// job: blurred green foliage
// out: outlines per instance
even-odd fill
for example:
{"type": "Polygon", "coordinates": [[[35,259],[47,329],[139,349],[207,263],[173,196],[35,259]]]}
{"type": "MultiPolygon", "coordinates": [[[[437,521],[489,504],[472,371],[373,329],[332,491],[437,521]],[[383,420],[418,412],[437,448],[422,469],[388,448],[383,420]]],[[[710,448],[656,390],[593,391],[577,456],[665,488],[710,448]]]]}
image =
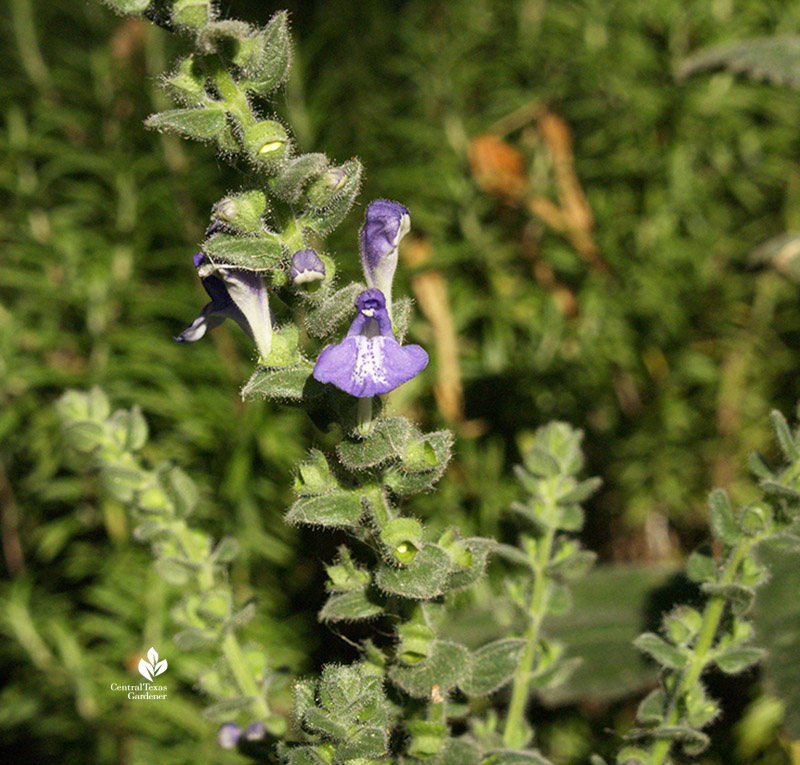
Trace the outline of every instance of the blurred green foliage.
{"type": "MultiPolygon", "coordinates": [[[[588,472],[604,477],[604,489],[590,502],[586,544],[608,560],[677,558],[706,536],[705,497],[712,485],[726,485],[736,499],[749,499],[751,486],[742,468],[752,448],[771,448],[764,415],[773,407],[789,412],[800,395],[794,352],[800,338],[797,285],[766,263],[752,264],[748,255],[774,236],[800,228],[800,95],[719,70],[678,82],[673,73],[690,54],[709,45],[798,30],[800,4],[739,0],[556,3],[545,0],[454,0],[449,3],[231,0],[229,15],[263,23],[280,7],[291,10],[297,56],[281,108],[303,151],[324,150],[338,162],[358,154],[367,170],[361,203],[378,196],[399,200],[411,210],[413,231],[430,256],[422,265],[405,267],[395,294],[413,294],[413,279],[433,270],[442,273],[457,334],[467,422],[440,492],[415,499],[412,510],[443,527],[458,521],[465,533],[507,533],[500,513],[517,495],[511,473],[526,432],[556,416],[586,430],[588,472]],[[546,107],[569,127],[576,174],[596,223],[589,231],[605,269],[593,268],[570,237],[527,208],[487,193],[469,160],[474,138],[495,130],[521,157],[529,193],[559,203],[553,153],[535,117],[546,107]]],[[[178,462],[201,485],[203,522],[213,535],[236,534],[244,550],[231,575],[242,600],[255,593],[262,611],[294,636],[281,659],[295,673],[350,653],[314,622],[333,538],[306,544],[281,518],[291,499],[292,469],[310,442],[311,426],[298,413],[267,403],[242,404],[237,392],[251,371],[252,349],[238,329],[223,327],[189,349],[171,340],[194,316],[204,297],[189,262],[213,202],[242,182],[205,148],[143,130],[142,120],[167,104],[156,80],[175,57],[177,42],[147,24],[117,18],[97,3],[11,1],[0,23],[0,145],[0,500],[6,576],[1,583],[0,720],[3,752],[66,762],[164,761],[224,761],[189,689],[158,708],[120,704],[106,689],[135,675],[137,652],[154,643],[170,661],[175,684],[197,674],[166,649],[169,599],[156,577],[142,581],[149,555],[132,541],[122,508],[91,481],[63,472],[52,403],[64,388],[102,384],[117,405],[141,404],[155,432],[145,456],[178,462]]],[[[572,705],[556,713],[537,709],[552,756],[561,762],[581,762],[591,736],[629,723],[636,704],[628,700],[594,711],[572,705]]],[[[714,762],[782,762],[775,725],[735,727],[745,697],[764,703],[754,679],[730,688],[714,762]]],[[[443,363],[430,322],[417,310],[410,334],[432,350],[433,366],[394,401],[409,408],[412,393],[429,389],[443,363]]],[[[354,212],[328,242],[345,274],[357,275],[356,234],[361,216],[354,212]]],[[[432,397],[423,397],[414,412],[427,425],[445,419],[432,397]]]]}

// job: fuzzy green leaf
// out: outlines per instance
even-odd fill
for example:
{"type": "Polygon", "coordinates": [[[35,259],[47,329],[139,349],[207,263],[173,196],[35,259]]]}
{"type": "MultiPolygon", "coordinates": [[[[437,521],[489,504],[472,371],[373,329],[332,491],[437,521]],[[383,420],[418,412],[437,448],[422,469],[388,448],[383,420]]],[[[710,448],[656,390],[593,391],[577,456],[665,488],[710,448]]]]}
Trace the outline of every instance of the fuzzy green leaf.
{"type": "Polygon", "coordinates": [[[352,159],[335,168],[331,168],[321,175],[309,188],[307,193],[309,201],[308,207],[298,221],[304,227],[309,227],[323,237],[339,225],[351,208],[359,192],[363,167],[358,160],[352,159]]]}
{"type": "Polygon", "coordinates": [[[744,670],[761,661],[764,657],[766,652],[760,648],[750,647],[737,647],[726,652],[715,658],[715,662],[719,669],[728,674],[736,674],[744,670]]]}
{"type": "Polygon", "coordinates": [[[324,154],[318,153],[304,154],[289,161],[282,167],[278,175],[269,182],[276,196],[290,203],[295,204],[299,202],[308,183],[322,173],[328,167],[328,159],[324,154]]]}
{"type": "Polygon", "coordinates": [[[224,111],[216,107],[192,108],[170,110],[153,114],[145,120],[145,126],[163,132],[175,133],[186,137],[204,141],[220,138],[226,130],[226,116],[224,111]]]}
{"type": "Polygon", "coordinates": [[[242,389],[241,395],[244,400],[258,396],[263,398],[283,400],[298,401],[303,399],[313,368],[310,364],[303,363],[295,367],[290,367],[273,370],[262,368],[256,370],[242,389]]]}
{"type": "Polygon", "coordinates": [[[800,37],[775,35],[729,42],[709,48],[702,49],[685,60],[678,70],[679,77],[684,78],[703,70],[725,68],[776,84],[800,88],[800,37]]]}
{"type": "Polygon", "coordinates": [[[361,470],[376,466],[393,458],[399,458],[405,445],[409,439],[419,433],[409,420],[403,417],[381,417],[375,422],[368,438],[361,440],[346,440],[340,443],[337,448],[337,454],[344,465],[351,470],[361,470]]]}
{"type": "Polygon", "coordinates": [[[686,664],[687,659],[683,652],[654,633],[643,633],[634,642],[635,647],[649,655],[662,665],[674,669],[682,669],[686,664]]]}
{"type": "Polygon", "coordinates": [[[717,538],[724,543],[730,545],[736,544],[742,538],[742,533],[737,524],[734,513],[726,492],[721,489],[714,489],[709,498],[709,506],[712,531],[717,538]]]}
{"type": "Polygon", "coordinates": [[[336,622],[341,621],[349,622],[372,618],[381,614],[384,610],[380,605],[370,600],[370,594],[367,586],[339,593],[332,593],[319,613],[320,621],[336,622]]]}
{"type": "Polygon", "coordinates": [[[255,38],[251,54],[243,64],[243,68],[246,76],[241,84],[244,88],[266,95],[283,83],[288,75],[291,61],[291,42],[288,24],[288,15],[284,10],[275,14],[255,38]]]}
{"type": "Polygon", "coordinates": [[[651,725],[658,724],[664,719],[666,703],[666,697],[663,689],[657,688],[648,694],[640,704],[637,711],[636,719],[644,725],[651,725]]]}
{"type": "Polygon", "coordinates": [[[285,248],[277,237],[261,236],[253,237],[222,234],[215,234],[204,243],[203,250],[216,262],[225,263],[256,271],[263,271],[272,269],[279,265],[285,254],[285,248]]]}
{"type": "Polygon", "coordinates": [[[463,539],[458,541],[471,553],[471,559],[467,567],[454,566],[447,582],[448,592],[467,588],[483,576],[485,572],[489,554],[496,548],[495,540],[479,537],[463,539]]]}
{"type": "Polygon", "coordinates": [[[103,3],[116,12],[123,14],[138,14],[143,12],[150,4],[151,0],[102,0],[103,3]]]}
{"type": "Polygon", "coordinates": [[[485,696],[494,692],[510,681],[517,668],[523,650],[526,644],[526,640],[513,638],[496,641],[485,646],[473,653],[469,669],[459,682],[459,686],[464,693],[469,696],[485,696]]]}
{"type": "Polygon", "coordinates": [[[358,522],[364,511],[363,498],[361,492],[340,491],[311,497],[302,497],[296,501],[285,515],[286,521],[291,524],[303,524],[331,528],[353,528],[357,526],[358,522]]]}
{"type": "Polygon", "coordinates": [[[438,640],[433,643],[430,654],[423,661],[411,666],[395,665],[389,671],[389,678],[404,691],[415,698],[430,698],[433,685],[438,685],[441,693],[446,694],[459,683],[469,669],[470,659],[468,650],[460,644],[438,640]]]}
{"type": "Polygon", "coordinates": [[[322,338],[326,337],[335,331],[339,324],[346,318],[355,312],[355,302],[358,296],[367,287],[360,283],[353,283],[335,292],[323,295],[306,317],[306,323],[310,334],[315,337],[322,338]]]}
{"type": "Polygon", "coordinates": [[[552,765],[551,762],[541,755],[532,751],[500,750],[496,750],[488,753],[481,761],[481,765],[552,765]]]}
{"type": "Polygon", "coordinates": [[[436,597],[443,593],[452,567],[451,558],[444,549],[429,542],[421,548],[411,563],[405,566],[391,567],[384,565],[377,571],[376,584],[386,592],[407,598],[424,600],[436,597]]]}

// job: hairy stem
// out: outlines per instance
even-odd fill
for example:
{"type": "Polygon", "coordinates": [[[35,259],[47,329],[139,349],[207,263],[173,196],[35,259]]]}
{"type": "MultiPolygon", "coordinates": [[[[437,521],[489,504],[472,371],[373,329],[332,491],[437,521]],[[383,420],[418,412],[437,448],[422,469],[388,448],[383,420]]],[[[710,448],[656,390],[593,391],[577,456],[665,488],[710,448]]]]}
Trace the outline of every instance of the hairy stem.
{"type": "MultiPolygon", "coordinates": [[[[691,658],[670,700],[664,720],[664,726],[676,726],[680,721],[680,702],[685,695],[698,681],[710,661],[709,656],[724,610],[726,599],[721,595],[714,595],[707,602],[704,610],[702,623],[691,658]]],[[[723,585],[731,584],[735,579],[738,569],[754,542],[753,538],[742,538],[731,551],[719,582],[723,585]]],[[[662,765],[670,751],[672,740],[660,739],[651,746],[649,765],[662,765]]]]}
{"type": "Polygon", "coordinates": [[[526,643],[520,662],[514,677],[512,695],[504,731],[503,740],[506,747],[513,748],[524,746],[527,736],[523,725],[526,706],[529,694],[530,676],[533,669],[542,624],[546,611],[546,599],[548,591],[549,577],[547,573],[547,567],[551,557],[556,531],[555,527],[549,527],[545,535],[539,540],[536,551],[536,555],[531,558],[534,569],[534,584],[529,609],[530,622],[524,636],[526,643]]]}

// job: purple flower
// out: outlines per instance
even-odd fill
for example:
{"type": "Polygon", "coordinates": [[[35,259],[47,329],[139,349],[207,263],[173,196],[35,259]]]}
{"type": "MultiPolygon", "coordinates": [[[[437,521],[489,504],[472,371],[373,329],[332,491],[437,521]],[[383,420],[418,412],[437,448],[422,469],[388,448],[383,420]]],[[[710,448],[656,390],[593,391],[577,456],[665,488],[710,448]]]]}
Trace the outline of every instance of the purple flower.
{"type": "Polygon", "coordinates": [[[392,283],[398,260],[398,246],[400,241],[410,229],[410,213],[403,205],[387,200],[377,200],[370,203],[367,209],[364,223],[360,233],[361,254],[362,266],[367,286],[381,290],[386,297],[387,310],[390,316],[392,307],[391,292],[392,283]]]}
{"type": "Polygon", "coordinates": [[[326,272],[324,263],[313,249],[306,249],[295,252],[292,258],[290,269],[290,277],[295,285],[321,280],[325,278],[326,272]]]}
{"type": "Polygon", "coordinates": [[[428,356],[424,349],[417,345],[401,346],[394,338],[384,295],[379,289],[372,288],[361,293],[356,302],[359,312],[342,342],[327,346],[320,355],[313,371],[313,377],[320,382],[329,383],[354,396],[364,398],[389,392],[418,374],[428,364],[428,356]]]}
{"type": "Polygon", "coordinates": [[[242,734],[241,727],[231,721],[222,725],[218,732],[217,740],[220,747],[224,749],[232,749],[236,747],[242,734]]]}
{"type": "Polygon", "coordinates": [[[244,734],[245,739],[249,741],[256,741],[264,739],[266,737],[267,731],[265,724],[260,721],[252,723],[245,729],[244,734]]]}
{"type": "Polygon", "coordinates": [[[200,251],[193,256],[193,262],[201,278],[203,285],[211,300],[202,310],[197,319],[174,340],[181,342],[193,342],[203,337],[208,330],[220,325],[227,318],[231,318],[239,324],[255,343],[262,358],[266,358],[270,353],[272,336],[272,323],[268,300],[268,293],[262,277],[259,273],[212,262],[204,252],[200,251]]]}

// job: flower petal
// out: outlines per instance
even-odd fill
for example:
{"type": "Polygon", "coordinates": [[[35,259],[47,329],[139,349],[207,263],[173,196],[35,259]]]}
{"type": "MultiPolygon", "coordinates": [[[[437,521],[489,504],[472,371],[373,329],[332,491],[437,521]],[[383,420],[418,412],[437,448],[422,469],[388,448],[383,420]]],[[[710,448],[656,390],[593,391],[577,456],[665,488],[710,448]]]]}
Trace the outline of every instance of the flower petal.
{"type": "Polygon", "coordinates": [[[368,286],[380,289],[386,297],[387,309],[391,315],[391,289],[398,258],[398,246],[400,241],[410,229],[410,213],[403,205],[387,200],[375,200],[368,206],[360,235],[362,268],[368,286]]]}
{"type": "Polygon", "coordinates": [[[402,346],[393,338],[380,335],[369,338],[359,335],[346,337],[340,344],[328,346],[320,355],[314,369],[313,375],[318,381],[331,383],[340,389],[356,397],[369,397],[389,392],[418,374],[428,363],[428,354],[418,345],[402,346]]]}

